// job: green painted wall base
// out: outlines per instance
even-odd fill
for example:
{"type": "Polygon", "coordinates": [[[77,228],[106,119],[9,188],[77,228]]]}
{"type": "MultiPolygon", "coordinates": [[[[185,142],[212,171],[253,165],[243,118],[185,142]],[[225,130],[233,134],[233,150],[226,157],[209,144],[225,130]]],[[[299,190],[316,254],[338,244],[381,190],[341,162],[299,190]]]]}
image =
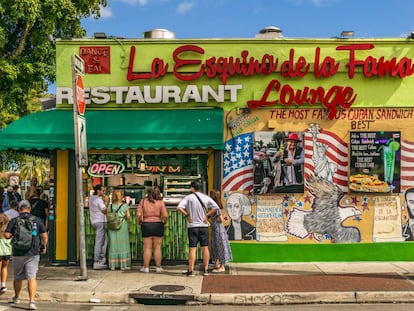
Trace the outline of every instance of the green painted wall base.
{"type": "Polygon", "coordinates": [[[414,261],[414,244],[410,242],[376,243],[340,244],[322,244],[318,245],[312,244],[272,244],[237,242],[231,242],[233,257],[233,262],[310,262],[319,261],[323,262],[336,261],[414,261]]]}

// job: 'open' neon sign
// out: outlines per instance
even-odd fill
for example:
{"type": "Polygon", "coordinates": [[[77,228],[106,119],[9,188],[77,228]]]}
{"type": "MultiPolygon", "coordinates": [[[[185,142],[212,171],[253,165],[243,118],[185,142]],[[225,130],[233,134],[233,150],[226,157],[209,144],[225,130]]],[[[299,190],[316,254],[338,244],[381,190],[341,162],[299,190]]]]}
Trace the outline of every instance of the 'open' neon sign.
{"type": "Polygon", "coordinates": [[[88,169],[88,173],[90,176],[99,177],[104,177],[113,176],[121,173],[124,171],[125,167],[123,163],[116,161],[101,161],[91,164],[88,169]]]}

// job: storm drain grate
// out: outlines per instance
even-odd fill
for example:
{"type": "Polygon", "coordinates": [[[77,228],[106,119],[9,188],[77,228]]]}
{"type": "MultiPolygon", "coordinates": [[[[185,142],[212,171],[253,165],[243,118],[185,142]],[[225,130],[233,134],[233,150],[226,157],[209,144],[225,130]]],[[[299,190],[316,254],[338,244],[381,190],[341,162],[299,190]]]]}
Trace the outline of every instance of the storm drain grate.
{"type": "Polygon", "coordinates": [[[185,286],[179,285],[156,285],[151,287],[150,286],[150,290],[158,292],[172,292],[181,291],[185,289],[185,286]]]}
{"type": "Polygon", "coordinates": [[[138,303],[146,305],[174,305],[185,304],[189,301],[194,301],[194,296],[180,293],[176,294],[175,292],[184,291],[187,287],[180,285],[169,285],[161,284],[146,288],[155,293],[131,293],[128,295],[138,303]]]}

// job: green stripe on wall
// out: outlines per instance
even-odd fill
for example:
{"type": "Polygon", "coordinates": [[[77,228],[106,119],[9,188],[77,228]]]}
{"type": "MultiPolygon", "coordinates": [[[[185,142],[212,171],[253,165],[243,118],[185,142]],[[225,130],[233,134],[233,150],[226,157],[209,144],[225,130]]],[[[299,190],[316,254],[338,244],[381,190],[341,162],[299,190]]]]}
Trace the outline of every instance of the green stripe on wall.
{"type": "Polygon", "coordinates": [[[414,261],[414,244],[410,242],[378,243],[339,244],[324,244],[320,245],[308,244],[270,244],[238,242],[231,242],[233,257],[233,262],[299,262],[322,261],[414,261]]]}

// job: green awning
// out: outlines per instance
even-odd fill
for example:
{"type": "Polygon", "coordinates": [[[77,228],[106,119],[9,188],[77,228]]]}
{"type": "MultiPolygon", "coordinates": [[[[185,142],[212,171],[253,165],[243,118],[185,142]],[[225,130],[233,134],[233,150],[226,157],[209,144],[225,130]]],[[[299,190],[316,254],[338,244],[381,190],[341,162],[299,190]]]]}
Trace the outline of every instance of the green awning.
{"type": "MultiPolygon", "coordinates": [[[[189,110],[113,110],[87,111],[85,115],[86,120],[87,140],[88,149],[179,149],[212,148],[218,150],[223,150],[223,109],[191,109],[189,110]]],[[[12,150],[74,149],[74,135],[73,112],[64,110],[51,110],[27,115],[9,125],[0,132],[0,150],[14,149],[12,150]]]]}

